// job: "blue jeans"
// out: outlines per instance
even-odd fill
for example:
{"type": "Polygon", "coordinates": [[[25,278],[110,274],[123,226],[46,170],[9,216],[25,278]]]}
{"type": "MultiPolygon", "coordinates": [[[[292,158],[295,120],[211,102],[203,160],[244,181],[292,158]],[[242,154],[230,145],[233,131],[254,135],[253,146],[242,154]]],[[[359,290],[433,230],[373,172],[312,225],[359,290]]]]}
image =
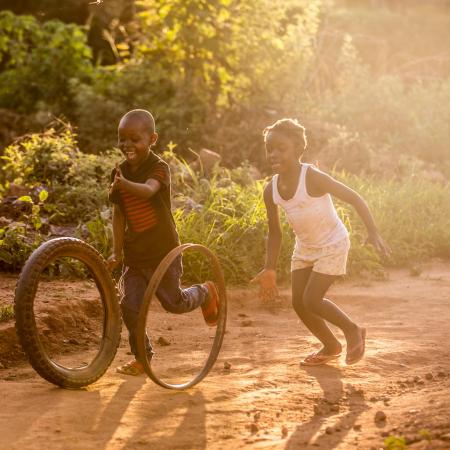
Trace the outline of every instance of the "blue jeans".
{"type": "MultiPolygon", "coordinates": [[[[198,284],[182,290],[180,283],[180,279],[183,273],[182,262],[181,257],[178,257],[167,270],[160,283],[156,291],[156,296],[165,310],[175,314],[181,314],[189,312],[202,305],[208,296],[208,289],[203,285],[198,284]]],[[[129,340],[131,351],[137,359],[136,328],[139,312],[147,286],[156,268],[156,267],[147,268],[125,267],[123,274],[123,280],[124,294],[121,300],[121,304],[122,316],[129,333],[129,340]]],[[[151,344],[147,335],[146,342],[147,354],[152,355],[153,353],[151,344]]]]}

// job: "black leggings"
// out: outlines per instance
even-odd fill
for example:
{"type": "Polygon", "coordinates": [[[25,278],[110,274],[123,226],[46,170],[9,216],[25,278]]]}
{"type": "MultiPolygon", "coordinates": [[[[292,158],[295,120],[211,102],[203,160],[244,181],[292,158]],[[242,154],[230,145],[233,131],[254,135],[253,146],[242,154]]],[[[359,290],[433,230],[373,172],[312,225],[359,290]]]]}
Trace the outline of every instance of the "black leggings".
{"type": "Polygon", "coordinates": [[[328,289],[337,278],[337,276],[323,274],[312,271],[312,267],[303,269],[292,271],[292,298],[293,306],[298,316],[309,330],[323,343],[324,347],[331,349],[337,348],[340,344],[328,326],[326,321],[340,328],[347,337],[357,326],[339,307],[329,300],[324,297],[328,289]]]}

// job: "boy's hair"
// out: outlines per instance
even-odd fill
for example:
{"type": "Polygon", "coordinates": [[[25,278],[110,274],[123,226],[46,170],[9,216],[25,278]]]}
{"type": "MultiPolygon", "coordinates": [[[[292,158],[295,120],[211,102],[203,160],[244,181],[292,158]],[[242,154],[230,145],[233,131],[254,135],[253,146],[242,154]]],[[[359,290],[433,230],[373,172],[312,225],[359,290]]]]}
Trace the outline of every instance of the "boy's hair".
{"type": "Polygon", "coordinates": [[[301,153],[305,152],[307,145],[306,130],[304,126],[299,123],[296,119],[287,118],[283,118],[278,120],[273,124],[267,127],[263,130],[264,142],[267,139],[267,135],[271,132],[278,132],[288,136],[293,139],[297,147],[301,149],[301,153]]]}
{"type": "Polygon", "coordinates": [[[127,119],[134,118],[138,119],[138,120],[142,121],[151,134],[155,133],[156,128],[155,123],[154,117],[149,111],[142,109],[135,109],[126,113],[120,120],[120,122],[127,119]]]}

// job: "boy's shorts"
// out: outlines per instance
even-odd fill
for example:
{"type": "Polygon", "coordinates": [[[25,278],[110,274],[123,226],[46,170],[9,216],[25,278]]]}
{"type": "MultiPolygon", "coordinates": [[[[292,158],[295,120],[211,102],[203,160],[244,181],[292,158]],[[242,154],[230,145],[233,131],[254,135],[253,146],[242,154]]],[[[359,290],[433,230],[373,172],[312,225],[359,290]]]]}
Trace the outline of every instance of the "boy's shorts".
{"type": "Polygon", "coordinates": [[[292,257],[291,264],[291,271],[303,269],[308,267],[312,267],[314,272],[330,275],[338,276],[346,274],[346,266],[348,254],[350,247],[350,239],[346,236],[345,238],[332,245],[320,248],[315,248],[303,246],[298,249],[296,248],[292,257]]]}

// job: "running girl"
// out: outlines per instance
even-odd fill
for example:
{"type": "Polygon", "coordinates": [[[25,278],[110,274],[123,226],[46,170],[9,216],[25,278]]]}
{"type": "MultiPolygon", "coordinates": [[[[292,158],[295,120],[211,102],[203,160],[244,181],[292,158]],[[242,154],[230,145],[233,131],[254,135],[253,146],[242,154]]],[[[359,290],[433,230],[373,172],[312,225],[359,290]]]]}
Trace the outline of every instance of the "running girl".
{"type": "Polygon", "coordinates": [[[265,129],[263,133],[266,147],[266,156],[275,174],[264,189],[264,200],[267,211],[269,229],[266,260],[264,269],[252,280],[260,284],[260,295],[262,299],[269,299],[277,294],[276,277],[276,264],[280,248],[282,236],[278,212],[278,205],[282,207],[295,234],[295,247],[293,252],[291,265],[292,287],[292,302],[296,313],[313,335],[317,337],[323,345],[321,349],[304,358],[301,365],[320,365],[339,357],[343,347],[328,326],[328,322],[340,328],[344,333],[347,343],[346,364],[354,364],[364,356],[366,329],[359,326],[336,305],[328,299],[324,298],[328,289],[337,278],[346,273],[346,264],[350,243],[347,230],[337,214],[332,202],[331,195],[353,206],[363,221],[368,231],[367,242],[373,245],[377,251],[383,255],[387,255],[389,251],[377,229],[367,204],[361,196],[351,189],[309,164],[301,163],[300,159],[307,146],[305,128],[294,119],[281,119],[265,129]]]}

